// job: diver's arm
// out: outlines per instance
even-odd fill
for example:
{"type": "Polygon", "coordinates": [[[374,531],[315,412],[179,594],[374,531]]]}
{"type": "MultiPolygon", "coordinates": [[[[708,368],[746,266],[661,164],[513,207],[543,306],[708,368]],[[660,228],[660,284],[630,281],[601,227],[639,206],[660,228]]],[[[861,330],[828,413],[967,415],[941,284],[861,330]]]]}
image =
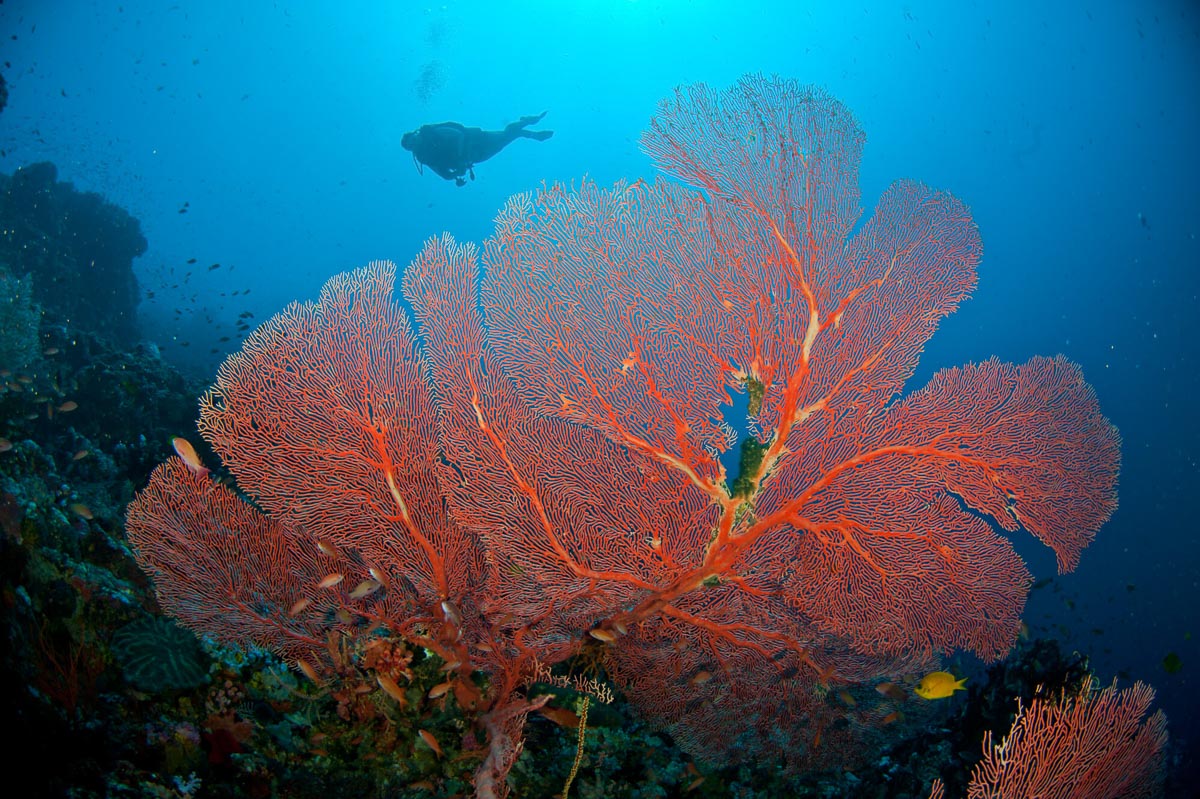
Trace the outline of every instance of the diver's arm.
{"type": "Polygon", "coordinates": [[[437,174],[444,179],[448,180],[452,180],[461,175],[461,170],[455,168],[442,165],[427,165],[437,174]]]}

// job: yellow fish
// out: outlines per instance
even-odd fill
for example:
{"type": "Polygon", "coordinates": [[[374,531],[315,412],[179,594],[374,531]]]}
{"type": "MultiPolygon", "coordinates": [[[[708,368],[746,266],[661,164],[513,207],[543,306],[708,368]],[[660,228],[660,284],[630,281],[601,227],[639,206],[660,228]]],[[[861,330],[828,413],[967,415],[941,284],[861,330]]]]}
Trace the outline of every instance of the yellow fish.
{"type": "Polygon", "coordinates": [[[925,699],[930,700],[946,698],[952,696],[955,691],[965,690],[964,685],[967,679],[957,680],[952,673],[941,671],[935,671],[923,677],[915,689],[915,693],[925,699]]]}

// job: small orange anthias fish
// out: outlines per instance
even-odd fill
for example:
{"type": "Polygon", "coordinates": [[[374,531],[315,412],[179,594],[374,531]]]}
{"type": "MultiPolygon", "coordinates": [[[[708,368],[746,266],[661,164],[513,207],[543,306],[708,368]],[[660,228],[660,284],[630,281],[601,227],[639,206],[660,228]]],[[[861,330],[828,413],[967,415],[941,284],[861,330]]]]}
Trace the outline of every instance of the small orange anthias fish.
{"type": "Polygon", "coordinates": [[[197,474],[204,475],[208,474],[209,470],[204,466],[194,448],[189,441],[181,437],[174,437],[171,439],[174,450],[185,463],[191,471],[197,474]]]}
{"type": "Polygon", "coordinates": [[[965,690],[966,677],[958,681],[950,672],[936,671],[924,676],[914,690],[916,694],[927,700],[932,700],[950,697],[958,690],[965,690]]]}
{"type": "Polygon", "coordinates": [[[432,733],[422,729],[418,731],[421,738],[435,753],[439,759],[442,755],[442,751],[439,743],[432,733]]]}

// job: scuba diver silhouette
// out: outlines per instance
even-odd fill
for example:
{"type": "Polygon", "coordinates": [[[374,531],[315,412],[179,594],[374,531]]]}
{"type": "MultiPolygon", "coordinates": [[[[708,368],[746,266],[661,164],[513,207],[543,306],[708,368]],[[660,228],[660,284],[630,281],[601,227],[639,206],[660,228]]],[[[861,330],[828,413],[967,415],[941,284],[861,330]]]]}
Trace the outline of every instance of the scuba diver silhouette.
{"type": "Polygon", "coordinates": [[[490,158],[518,137],[543,141],[553,136],[553,131],[529,131],[524,129],[538,122],[545,116],[544,112],[535,116],[526,116],[508,125],[501,131],[486,131],[476,127],[466,127],[454,121],[422,126],[403,135],[401,144],[404,149],[411,151],[419,172],[423,174],[423,166],[428,166],[445,180],[454,180],[457,186],[465,186],[467,174],[474,181],[474,165],[490,158]]]}

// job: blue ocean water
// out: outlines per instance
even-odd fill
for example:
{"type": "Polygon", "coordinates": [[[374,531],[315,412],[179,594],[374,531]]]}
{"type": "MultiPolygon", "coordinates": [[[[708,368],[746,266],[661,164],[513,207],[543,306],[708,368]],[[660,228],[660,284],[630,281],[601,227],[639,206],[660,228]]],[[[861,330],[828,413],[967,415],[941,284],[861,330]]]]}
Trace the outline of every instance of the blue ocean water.
{"type": "MultiPolygon", "coordinates": [[[[51,159],[63,179],[104,195],[139,218],[150,248],[135,264],[142,287],[141,328],[171,362],[206,376],[237,343],[236,320],[246,310],[262,320],[292,300],[313,298],[329,275],[380,258],[406,263],[429,237],[444,231],[480,243],[507,197],[549,182],[651,178],[652,168],[636,142],[659,100],[680,84],[701,81],[722,89],[747,72],[773,73],[823,86],[853,110],[868,137],[861,177],[866,214],[892,180],[908,176],[951,191],[970,205],[985,245],[978,289],[931,339],[912,385],[922,386],[936,369],[991,357],[1020,362],[1035,354],[1064,354],[1081,365],[1124,440],[1119,509],[1084,555],[1078,570],[1033,593],[1026,615],[1030,627],[1088,655],[1101,681],[1142,679],[1155,685],[1183,769],[1195,768],[1200,572],[1192,499],[1200,495],[1197,338],[1200,334],[1200,154],[1200,12],[1193,3],[915,3],[850,6],[756,2],[489,2],[317,4],[9,2],[0,6],[8,106],[0,117],[0,172],[51,159]],[[399,137],[422,124],[450,120],[491,128],[545,110],[549,142],[518,141],[476,169],[476,180],[461,188],[415,168],[399,137]],[[1162,663],[1176,652],[1183,669],[1168,674],[1162,663]]],[[[1034,545],[1020,546],[1038,578],[1053,575],[1053,559],[1034,545]]]]}

